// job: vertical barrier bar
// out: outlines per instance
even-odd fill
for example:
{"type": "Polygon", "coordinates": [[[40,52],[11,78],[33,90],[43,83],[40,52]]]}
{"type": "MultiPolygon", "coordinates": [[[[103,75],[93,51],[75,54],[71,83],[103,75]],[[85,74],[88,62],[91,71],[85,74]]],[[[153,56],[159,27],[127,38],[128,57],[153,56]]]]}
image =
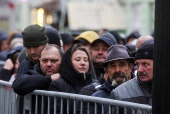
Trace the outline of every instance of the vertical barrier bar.
{"type": "Polygon", "coordinates": [[[57,99],[58,98],[54,97],[54,114],[58,113],[57,112],[57,99]]]}
{"type": "Polygon", "coordinates": [[[37,114],[38,108],[38,96],[36,94],[36,98],[35,107],[35,114],[37,114]]]}
{"type": "Polygon", "coordinates": [[[74,110],[73,114],[76,114],[76,100],[74,100],[74,110]]]}
{"type": "Polygon", "coordinates": [[[41,114],[44,114],[44,96],[42,94],[41,99],[41,114]]]}
{"type": "Polygon", "coordinates": [[[61,98],[61,103],[60,114],[63,114],[63,98],[61,98]]]}
{"type": "Polygon", "coordinates": [[[48,95],[48,114],[50,114],[50,97],[48,95]]]}
{"type": "Polygon", "coordinates": [[[70,99],[67,99],[67,114],[71,113],[69,112],[70,110],[70,99]]]}
{"type": "Polygon", "coordinates": [[[81,101],[80,110],[80,114],[83,114],[83,101],[81,101]]]}
{"type": "Polygon", "coordinates": [[[23,106],[24,110],[23,108],[23,114],[27,114],[28,113],[29,114],[31,114],[32,110],[31,108],[32,104],[32,94],[28,94],[24,96],[24,108],[23,106]],[[27,113],[26,113],[26,112],[27,112],[27,113]]]}
{"type": "Polygon", "coordinates": [[[102,104],[102,114],[104,114],[104,104],[102,104]]]}

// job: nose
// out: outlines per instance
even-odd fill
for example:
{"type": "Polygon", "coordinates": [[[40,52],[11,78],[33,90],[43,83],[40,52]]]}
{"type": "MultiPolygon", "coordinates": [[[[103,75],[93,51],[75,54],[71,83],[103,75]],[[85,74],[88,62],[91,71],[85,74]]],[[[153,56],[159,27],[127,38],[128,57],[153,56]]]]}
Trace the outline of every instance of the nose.
{"type": "Polygon", "coordinates": [[[101,49],[99,49],[98,53],[101,54],[103,54],[103,50],[101,49]]]}
{"type": "Polygon", "coordinates": [[[143,70],[143,69],[142,65],[138,65],[137,70],[138,72],[142,72],[143,70]]]}
{"type": "Polygon", "coordinates": [[[35,53],[35,48],[34,47],[30,47],[30,51],[31,53],[35,53]]]}
{"type": "Polygon", "coordinates": [[[80,65],[85,65],[85,61],[82,59],[80,63],[82,64],[80,65]]]}
{"type": "Polygon", "coordinates": [[[121,69],[118,65],[116,68],[116,72],[121,72],[121,69]]]}
{"type": "Polygon", "coordinates": [[[52,66],[52,65],[51,61],[48,61],[47,64],[47,66],[52,66]]]}

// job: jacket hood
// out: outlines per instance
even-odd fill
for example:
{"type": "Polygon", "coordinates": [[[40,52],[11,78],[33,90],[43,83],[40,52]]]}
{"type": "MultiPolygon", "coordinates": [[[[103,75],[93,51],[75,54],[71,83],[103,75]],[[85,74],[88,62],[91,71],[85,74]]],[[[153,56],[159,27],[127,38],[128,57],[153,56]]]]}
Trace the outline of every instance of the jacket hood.
{"type": "Polygon", "coordinates": [[[72,46],[67,50],[62,59],[61,63],[60,72],[61,78],[62,78],[72,85],[81,86],[79,87],[90,84],[92,81],[92,74],[93,74],[91,69],[93,68],[90,65],[89,69],[90,69],[88,73],[79,73],[74,67],[71,60],[71,52],[74,45],[72,46]]]}

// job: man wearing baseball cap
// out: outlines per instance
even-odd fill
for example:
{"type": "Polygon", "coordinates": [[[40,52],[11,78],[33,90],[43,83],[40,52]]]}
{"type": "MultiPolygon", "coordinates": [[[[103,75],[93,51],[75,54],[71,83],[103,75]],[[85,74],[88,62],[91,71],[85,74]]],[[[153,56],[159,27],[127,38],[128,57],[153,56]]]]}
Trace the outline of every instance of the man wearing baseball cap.
{"type": "MultiPolygon", "coordinates": [[[[119,86],[111,92],[110,97],[110,98],[118,100],[126,101],[131,102],[143,104],[152,105],[152,88],[153,70],[153,52],[154,40],[152,39],[150,40],[148,40],[141,45],[137,51],[135,57],[135,63],[137,67],[137,77],[136,77],[129,81],[119,86]]],[[[144,111],[142,112],[138,110],[137,109],[135,113],[139,114],[138,113],[146,114],[148,113],[144,111]]],[[[133,110],[128,109],[128,114],[129,114],[133,113],[131,111],[133,110]]],[[[123,113],[123,109],[120,109],[120,113],[123,113]]],[[[115,112],[115,109],[114,110],[115,112]]]]}

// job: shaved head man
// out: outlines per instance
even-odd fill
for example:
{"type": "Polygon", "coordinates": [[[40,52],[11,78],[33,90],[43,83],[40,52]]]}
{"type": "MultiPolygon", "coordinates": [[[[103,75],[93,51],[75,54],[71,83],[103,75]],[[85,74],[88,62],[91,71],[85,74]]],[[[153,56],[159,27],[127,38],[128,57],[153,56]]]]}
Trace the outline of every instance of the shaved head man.
{"type": "Polygon", "coordinates": [[[136,44],[136,52],[141,45],[142,44],[147,40],[152,39],[153,39],[153,37],[149,35],[142,35],[144,36],[140,36],[137,41],[136,44]]]}

